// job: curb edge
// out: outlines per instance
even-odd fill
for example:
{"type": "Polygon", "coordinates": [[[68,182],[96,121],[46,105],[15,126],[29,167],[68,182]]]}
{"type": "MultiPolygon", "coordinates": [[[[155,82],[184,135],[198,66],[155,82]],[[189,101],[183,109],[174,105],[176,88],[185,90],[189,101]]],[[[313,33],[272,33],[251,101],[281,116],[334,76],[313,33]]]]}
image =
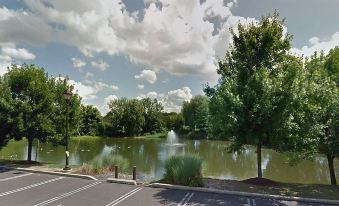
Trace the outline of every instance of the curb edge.
{"type": "Polygon", "coordinates": [[[317,203],[332,204],[339,205],[339,200],[321,199],[308,198],[298,197],[290,197],[277,195],[263,194],[258,193],[240,192],[236,191],[222,190],[210,188],[193,187],[177,185],[158,183],[153,183],[146,186],[148,187],[163,188],[170,189],[185,190],[189,190],[199,192],[204,192],[221,194],[234,195],[243,196],[247,196],[263,198],[267,198],[283,200],[290,201],[299,201],[304,202],[317,203]]]}

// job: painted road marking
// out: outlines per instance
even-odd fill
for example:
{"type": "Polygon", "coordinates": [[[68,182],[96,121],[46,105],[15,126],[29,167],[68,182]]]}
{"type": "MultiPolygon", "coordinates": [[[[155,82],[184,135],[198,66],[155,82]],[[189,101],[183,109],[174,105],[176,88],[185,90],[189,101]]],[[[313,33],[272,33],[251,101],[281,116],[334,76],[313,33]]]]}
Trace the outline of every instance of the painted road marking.
{"type": "Polygon", "coordinates": [[[252,199],[252,205],[255,206],[256,206],[256,204],[255,199],[252,199]]]}
{"type": "Polygon", "coordinates": [[[13,190],[1,193],[0,192],[0,197],[12,194],[18,192],[26,190],[42,185],[52,182],[60,180],[64,178],[65,177],[59,177],[57,178],[51,179],[49,180],[34,184],[20,188],[13,190]]]}
{"type": "Polygon", "coordinates": [[[79,192],[90,188],[96,185],[102,183],[100,182],[96,182],[89,184],[80,188],[74,190],[63,194],[53,198],[47,200],[43,202],[39,203],[33,206],[41,206],[46,205],[48,204],[64,198],[79,192]]]}
{"type": "Polygon", "coordinates": [[[140,191],[141,190],[143,189],[139,187],[140,188],[137,188],[125,194],[112,202],[106,205],[107,206],[114,206],[126,199],[136,193],[140,191]]]}
{"type": "Polygon", "coordinates": [[[186,206],[192,197],[193,197],[194,193],[193,192],[191,193],[190,192],[186,193],[186,194],[178,205],[179,206],[186,206]]]}
{"type": "Polygon", "coordinates": [[[32,173],[28,173],[24,174],[15,176],[2,179],[0,179],[0,183],[1,182],[9,180],[18,178],[30,175],[34,174],[32,173]]]}

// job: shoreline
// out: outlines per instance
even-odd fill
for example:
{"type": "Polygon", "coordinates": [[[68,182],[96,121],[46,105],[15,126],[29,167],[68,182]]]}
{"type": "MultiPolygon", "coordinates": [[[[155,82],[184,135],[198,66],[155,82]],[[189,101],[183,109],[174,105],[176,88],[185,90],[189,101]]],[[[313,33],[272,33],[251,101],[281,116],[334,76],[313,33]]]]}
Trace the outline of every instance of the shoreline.
{"type": "MultiPolygon", "coordinates": [[[[324,185],[318,184],[309,184],[287,183],[278,182],[263,178],[259,180],[256,178],[252,178],[240,181],[238,180],[221,179],[208,177],[203,177],[204,186],[199,188],[204,189],[239,192],[256,193],[266,195],[277,195],[287,197],[294,197],[311,198],[335,200],[339,200],[339,186],[324,185]]],[[[39,172],[52,172],[65,173],[61,167],[36,162],[28,163],[25,161],[20,161],[0,160],[1,167],[5,167],[13,169],[18,169],[16,168],[32,170],[39,172]]],[[[104,181],[114,177],[114,173],[110,172],[99,174],[85,174],[80,172],[77,167],[73,167],[73,170],[69,172],[70,174],[87,176],[91,176],[101,181],[104,181]]],[[[137,174],[137,183],[141,185],[145,185],[153,183],[161,183],[161,180],[156,180],[152,181],[147,177],[137,174]]],[[[119,173],[119,179],[132,180],[132,175],[124,173],[119,173]]]]}

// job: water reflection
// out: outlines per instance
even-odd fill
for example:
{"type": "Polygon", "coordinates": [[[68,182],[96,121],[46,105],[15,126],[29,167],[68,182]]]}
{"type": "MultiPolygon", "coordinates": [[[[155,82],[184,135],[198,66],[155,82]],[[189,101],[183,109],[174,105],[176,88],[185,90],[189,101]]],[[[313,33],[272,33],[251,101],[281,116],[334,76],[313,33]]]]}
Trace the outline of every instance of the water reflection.
{"type": "MultiPolygon", "coordinates": [[[[151,179],[163,177],[164,169],[164,161],[170,156],[174,154],[194,153],[200,156],[204,162],[204,175],[220,178],[235,179],[240,180],[256,176],[256,156],[255,149],[251,147],[247,147],[244,151],[231,154],[226,152],[227,143],[222,141],[204,140],[178,140],[183,146],[178,147],[174,146],[169,146],[165,139],[133,139],[129,138],[111,139],[88,139],[82,138],[80,139],[73,139],[70,144],[70,152],[71,150],[70,163],[73,165],[81,165],[92,160],[97,157],[108,153],[118,154],[129,160],[130,166],[137,166],[138,172],[151,179]]],[[[263,176],[277,181],[307,183],[318,183],[329,184],[329,174],[326,159],[322,156],[318,156],[313,162],[309,161],[303,161],[299,164],[295,166],[290,166],[287,162],[286,156],[271,150],[263,150],[262,154],[263,176]]],[[[40,144],[38,155],[38,161],[63,165],[65,160],[64,153],[64,146],[58,146],[55,147],[50,144],[40,144]]],[[[13,141],[0,151],[0,158],[5,159],[26,159],[27,153],[27,141],[21,141],[17,142],[13,141]]],[[[337,158],[335,161],[337,179],[339,175],[339,161],[337,158]]],[[[33,153],[34,160],[36,149],[34,144],[33,153]]]]}

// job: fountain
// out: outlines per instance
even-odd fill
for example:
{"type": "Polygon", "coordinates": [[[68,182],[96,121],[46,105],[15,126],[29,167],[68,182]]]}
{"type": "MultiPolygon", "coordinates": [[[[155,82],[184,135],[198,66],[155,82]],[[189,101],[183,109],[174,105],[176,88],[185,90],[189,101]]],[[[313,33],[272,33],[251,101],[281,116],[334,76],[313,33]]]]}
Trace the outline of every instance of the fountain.
{"type": "Polygon", "coordinates": [[[178,137],[176,133],[172,130],[170,130],[167,135],[167,144],[165,145],[172,146],[183,146],[185,145],[178,142],[178,137]]]}

